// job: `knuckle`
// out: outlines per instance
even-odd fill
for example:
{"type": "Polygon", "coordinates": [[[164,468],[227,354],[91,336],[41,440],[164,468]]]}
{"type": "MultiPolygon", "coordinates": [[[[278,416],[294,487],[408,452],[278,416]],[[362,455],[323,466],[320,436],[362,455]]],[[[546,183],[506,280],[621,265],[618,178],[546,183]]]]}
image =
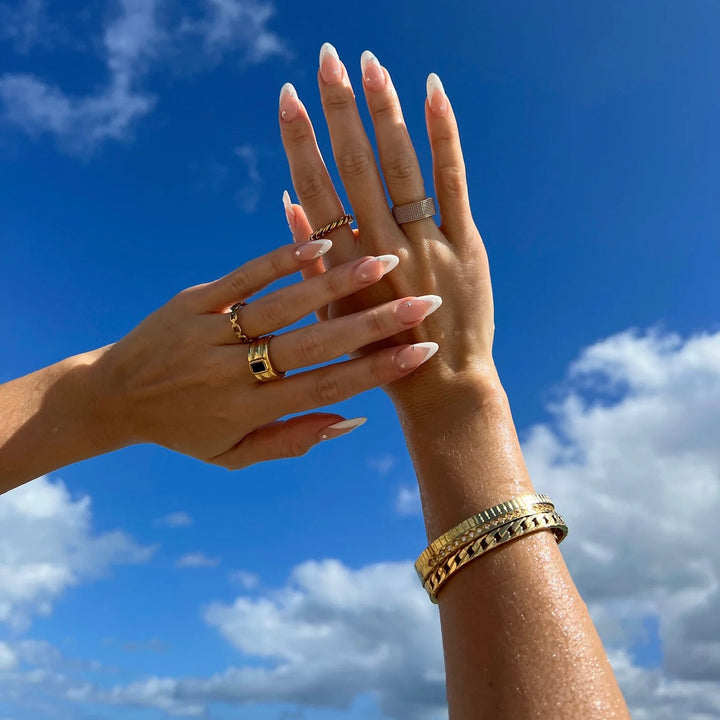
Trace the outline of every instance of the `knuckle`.
{"type": "Polygon", "coordinates": [[[443,191],[447,195],[454,197],[462,197],[466,191],[465,175],[460,169],[454,166],[442,167],[437,169],[437,181],[438,185],[443,191]]]}
{"type": "Polygon", "coordinates": [[[342,93],[344,94],[335,94],[323,98],[323,108],[325,111],[330,113],[340,111],[344,111],[351,107],[355,100],[348,94],[342,93]]]}
{"type": "Polygon", "coordinates": [[[283,303],[279,300],[267,299],[261,305],[259,309],[260,317],[263,324],[268,327],[275,329],[281,328],[288,324],[288,319],[287,312],[283,303]]]}
{"type": "Polygon", "coordinates": [[[306,454],[310,448],[310,446],[299,438],[291,436],[289,437],[284,437],[281,442],[279,452],[281,458],[287,458],[300,457],[306,454]]]}
{"type": "Polygon", "coordinates": [[[327,344],[326,340],[318,330],[312,330],[307,332],[302,338],[299,343],[298,352],[304,365],[314,365],[324,361],[327,357],[327,344]]]}
{"type": "Polygon", "coordinates": [[[251,293],[252,283],[250,276],[245,268],[239,268],[231,275],[230,279],[231,287],[240,299],[244,299],[251,293]]]}
{"type": "Polygon", "coordinates": [[[387,333],[386,326],[383,315],[380,311],[376,310],[367,312],[365,319],[367,329],[371,337],[376,338],[383,338],[387,333]]]}
{"type": "Polygon", "coordinates": [[[321,175],[316,172],[312,172],[303,174],[295,180],[295,184],[298,196],[303,202],[307,202],[317,200],[325,196],[326,191],[325,184],[321,175]]]}
{"type": "Polygon", "coordinates": [[[318,406],[333,404],[340,401],[343,397],[342,391],[337,379],[331,376],[323,376],[316,381],[313,391],[314,400],[318,406]]]}
{"type": "Polygon", "coordinates": [[[339,152],[337,158],[337,165],[341,175],[348,177],[356,177],[364,175],[368,172],[372,165],[372,159],[366,148],[355,145],[346,148],[339,152]]]}
{"type": "Polygon", "coordinates": [[[414,157],[409,153],[403,152],[393,155],[388,161],[385,174],[392,179],[399,180],[404,180],[415,175],[417,170],[417,164],[414,157]]]}
{"type": "Polygon", "coordinates": [[[339,272],[331,271],[325,273],[322,277],[325,291],[329,297],[335,299],[343,296],[348,293],[345,280],[345,276],[339,272]]]}

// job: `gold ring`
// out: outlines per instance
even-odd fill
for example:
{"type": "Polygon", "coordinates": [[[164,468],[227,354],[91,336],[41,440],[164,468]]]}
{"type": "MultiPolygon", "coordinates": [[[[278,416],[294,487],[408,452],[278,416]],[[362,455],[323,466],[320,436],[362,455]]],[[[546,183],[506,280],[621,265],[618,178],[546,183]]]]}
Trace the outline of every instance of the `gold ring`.
{"type": "Polygon", "coordinates": [[[338,219],[316,230],[309,236],[308,241],[317,240],[326,236],[334,230],[344,225],[348,225],[355,221],[355,216],[348,214],[346,214],[338,219]]]}
{"type": "Polygon", "coordinates": [[[248,348],[248,360],[250,371],[257,380],[261,382],[267,382],[283,378],[286,373],[277,371],[272,367],[269,356],[269,341],[274,335],[268,335],[253,340],[248,348]]]}
{"type": "Polygon", "coordinates": [[[234,333],[242,343],[251,342],[253,339],[244,334],[238,321],[237,313],[240,308],[247,305],[247,302],[243,300],[231,306],[229,315],[232,328],[234,333]]]}
{"type": "Polygon", "coordinates": [[[425,198],[425,199],[415,202],[398,206],[393,206],[392,211],[393,216],[397,224],[403,224],[431,217],[436,214],[436,207],[433,198],[425,198]]]}

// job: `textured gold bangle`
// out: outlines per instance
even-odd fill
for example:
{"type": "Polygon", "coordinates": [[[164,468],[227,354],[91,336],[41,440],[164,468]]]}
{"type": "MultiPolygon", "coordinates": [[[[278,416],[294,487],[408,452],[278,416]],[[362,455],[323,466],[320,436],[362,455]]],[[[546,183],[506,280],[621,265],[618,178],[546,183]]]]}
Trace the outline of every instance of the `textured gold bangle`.
{"type": "Polygon", "coordinates": [[[448,558],[429,575],[423,584],[432,602],[437,604],[437,596],[441,588],[448,579],[460,569],[473,560],[498,546],[525,535],[542,530],[552,530],[559,544],[566,536],[568,529],[562,517],[555,512],[540,512],[508,523],[487,533],[448,558]]]}
{"type": "Polygon", "coordinates": [[[538,506],[549,506],[548,510],[555,508],[549,496],[537,494],[528,494],[500,503],[477,514],[460,523],[439,537],[428,546],[418,558],[414,566],[422,583],[431,570],[448,554],[470,541],[477,536],[477,528],[485,526],[489,529],[496,527],[504,521],[519,517],[518,511],[525,511],[528,515],[538,506]],[[468,533],[473,533],[471,538],[468,533]]]}

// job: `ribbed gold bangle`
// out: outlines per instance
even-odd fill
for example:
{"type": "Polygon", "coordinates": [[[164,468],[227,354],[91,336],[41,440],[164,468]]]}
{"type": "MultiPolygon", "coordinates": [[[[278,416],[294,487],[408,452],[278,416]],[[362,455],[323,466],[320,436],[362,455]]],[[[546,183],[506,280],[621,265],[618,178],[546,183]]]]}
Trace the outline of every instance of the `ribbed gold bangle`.
{"type": "Polygon", "coordinates": [[[498,528],[487,533],[449,557],[439,566],[432,571],[423,584],[432,602],[437,604],[437,596],[440,590],[450,577],[467,564],[478,557],[501,545],[528,534],[543,530],[552,530],[559,544],[567,535],[568,529],[562,517],[554,512],[538,512],[526,517],[505,524],[498,528]]]}
{"type": "Polygon", "coordinates": [[[537,509],[543,509],[554,510],[554,505],[548,496],[540,494],[529,494],[500,503],[477,514],[460,523],[431,543],[420,555],[415,563],[415,568],[422,583],[429,573],[450,553],[470,542],[482,532],[492,529],[505,522],[531,513],[537,509]]]}

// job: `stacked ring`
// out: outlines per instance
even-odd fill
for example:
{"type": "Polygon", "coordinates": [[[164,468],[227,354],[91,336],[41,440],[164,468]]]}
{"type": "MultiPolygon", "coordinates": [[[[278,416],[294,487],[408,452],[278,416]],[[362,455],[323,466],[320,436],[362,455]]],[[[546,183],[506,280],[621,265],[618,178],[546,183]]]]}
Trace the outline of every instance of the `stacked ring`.
{"type": "Polygon", "coordinates": [[[411,203],[392,207],[392,213],[395,220],[399,225],[431,217],[435,215],[437,211],[433,198],[425,198],[425,199],[411,203]]]}
{"type": "Polygon", "coordinates": [[[251,342],[253,339],[249,337],[243,332],[239,323],[237,314],[239,309],[247,304],[247,302],[243,300],[231,306],[229,315],[232,328],[234,333],[242,343],[251,342]]]}
{"type": "Polygon", "coordinates": [[[344,225],[347,225],[355,221],[354,215],[346,214],[339,218],[316,230],[308,237],[308,241],[322,239],[334,230],[344,225]]]}
{"type": "Polygon", "coordinates": [[[273,368],[269,356],[269,341],[274,335],[268,335],[253,340],[248,348],[248,360],[250,371],[257,380],[261,382],[267,382],[283,378],[287,373],[277,371],[273,368]]]}

